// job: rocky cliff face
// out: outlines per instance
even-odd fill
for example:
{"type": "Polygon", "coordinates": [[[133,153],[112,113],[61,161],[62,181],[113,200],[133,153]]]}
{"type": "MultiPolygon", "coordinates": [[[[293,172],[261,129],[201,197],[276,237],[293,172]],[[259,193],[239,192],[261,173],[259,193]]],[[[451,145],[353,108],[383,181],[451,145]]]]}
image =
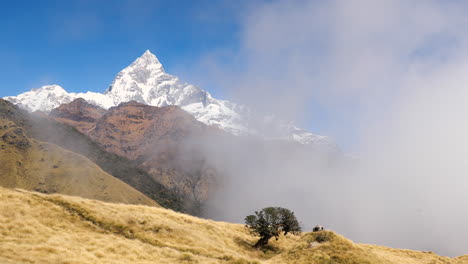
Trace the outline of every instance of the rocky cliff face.
{"type": "Polygon", "coordinates": [[[51,111],[50,117],[60,122],[73,126],[89,137],[107,151],[127,158],[136,162],[159,182],[168,188],[193,201],[202,202],[207,199],[216,182],[216,171],[208,165],[200,150],[193,144],[199,137],[223,133],[219,130],[205,125],[183,110],[176,106],[159,107],[149,106],[133,101],[127,102],[111,108],[106,112],[101,112],[99,108],[87,103],[80,98],[70,103],[63,105],[51,111]]]}
{"type": "Polygon", "coordinates": [[[101,118],[105,114],[106,110],[100,107],[92,105],[88,103],[83,99],[79,98],[67,104],[64,104],[55,109],[52,110],[49,115],[53,118],[58,121],[72,126],[76,128],[80,132],[85,134],[93,128],[97,120],[101,118]]]}

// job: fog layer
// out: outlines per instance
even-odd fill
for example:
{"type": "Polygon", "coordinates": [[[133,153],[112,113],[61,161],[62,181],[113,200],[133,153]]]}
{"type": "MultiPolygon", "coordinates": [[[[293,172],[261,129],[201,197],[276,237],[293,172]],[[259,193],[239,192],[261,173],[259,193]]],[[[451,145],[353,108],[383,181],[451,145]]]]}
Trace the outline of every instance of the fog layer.
{"type": "Polygon", "coordinates": [[[468,27],[467,5],[464,1],[339,0],[333,1],[275,1],[253,6],[242,16],[240,46],[234,50],[221,50],[207,55],[199,62],[206,78],[199,82],[227,88],[231,98],[262,112],[267,112],[298,123],[316,132],[321,132],[335,137],[345,152],[357,153],[358,159],[351,162],[333,158],[317,158],[300,147],[269,146],[265,143],[215,143],[206,150],[224,173],[224,189],[218,193],[209,211],[211,215],[224,220],[239,221],[246,215],[265,206],[283,206],[293,209],[307,229],[318,223],[343,234],[358,242],[375,243],[396,247],[435,251],[446,256],[468,254],[468,124],[466,116],[468,112],[468,27]]]}

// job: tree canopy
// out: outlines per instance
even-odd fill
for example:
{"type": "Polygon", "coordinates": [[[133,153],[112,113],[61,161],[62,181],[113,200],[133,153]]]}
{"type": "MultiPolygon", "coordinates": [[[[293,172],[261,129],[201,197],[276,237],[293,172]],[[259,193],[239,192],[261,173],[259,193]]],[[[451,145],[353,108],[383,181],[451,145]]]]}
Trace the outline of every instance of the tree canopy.
{"type": "Polygon", "coordinates": [[[263,209],[260,211],[255,211],[255,215],[250,215],[245,218],[246,227],[249,228],[250,232],[255,235],[260,236],[259,241],[255,245],[255,247],[259,248],[263,247],[268,244],[269,239],[273,237],[277,239],[281,233],[287,234],[290,233],[297,235],[301,232],[301,227],[295,216],[293,212],[288,209],[279,207],[268,207],[263,209]]]}

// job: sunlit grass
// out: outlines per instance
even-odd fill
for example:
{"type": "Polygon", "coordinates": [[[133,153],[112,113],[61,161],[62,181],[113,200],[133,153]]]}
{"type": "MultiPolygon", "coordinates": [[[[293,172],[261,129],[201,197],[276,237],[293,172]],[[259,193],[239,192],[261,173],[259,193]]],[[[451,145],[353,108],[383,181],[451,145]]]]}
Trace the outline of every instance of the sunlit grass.
{"type": "Polygon", "coordinates": [[[318,233],[306,233],[301,236],[280,237],[278,241],[272,239],[270,249],[263,252],[252,248],[258,238],[251,236],[243,225],[201,219],[162,208],[143,206],[106,203],[99,201],[60,195],[51,195],[0,188],[0,263],[229,263],[233,264],[272,263],[431,263],[468,263],[468,259],[450,259],[427,253],[393,249],[377,246],[356,244],[345,238],[327,230],[322,233],[329,239],[312,247],[312,243],[317,240],[318,233]]]}

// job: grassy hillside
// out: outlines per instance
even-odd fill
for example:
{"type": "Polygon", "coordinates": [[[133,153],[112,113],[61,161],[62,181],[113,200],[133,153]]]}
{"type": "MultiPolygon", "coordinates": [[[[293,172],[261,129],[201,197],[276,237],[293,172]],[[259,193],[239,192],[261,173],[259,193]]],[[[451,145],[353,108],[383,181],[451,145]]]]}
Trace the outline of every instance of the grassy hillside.
{"type": "Polygon", "coordinates": [[[148,173],[143,170],[138,168],[135,163],[127,159],[107,152],[103,150],[95,143],[72,127],[38,116],[33,116],[24,111],[7,101],[0,99],[0,117],[12,121],[24,129],[26,134],[30,137],[45,142],[49,142],[76,153],[83,155],[95,163],[106,172],[119,179],[156,201],[162,206],[179,211],[195,214],[199,212],[198,208],[187,208],[182,198],[152,178],[148,173]]]}
{"type": "Polygon", "coordinates": [[[80,196],[104,201],[151,205],[157,205],[154,201],[148,198],[128,185],[105,172],[94,163],[82,156],[49,143],[42,142],[29,138],[21,127],[8,120],[0,119],[0,186],[15,187],[47,193],[59,193],[80,196]]]}
{"type": "Polygon", "coordinates": [[[301,240],[307,242],[298,245],[277,257],[273,258],[271,263],[295,263],[299,264],[314,263],[323,263],[330,264],[334,263],[351,264],[439,264],[463,264],[468,263],[468,258],[464,257],[456,258],[451,258],[439,256],[431,252],[422,252],[410,250],[395,249],[382,246],[352,243],[354,242],[330,231],[324,231],[313,233],[307,233],[303,235],[301,240]]]}
{"type": "Polygon", "coordinates": [[[292,236],[282,237],[277,241],[271,240],[271,250],[264,252],[255,250],[252,246],[257,239],[249,234],[243,225],[205,220],[161,208],[132,205],[112,204],[75,197],[52,195],[0,188],[0,263],[195,263],[224,263],[228,264],[269,263],[369,263],[427,264],[450,263],[456,264],[468,263],[466,258],[451,259],[438,256],[434,254],[403,250],[398,250],[377,246],[356,244],[332,232],[306,233],[299,237],[292,236]],[[324,241],[318,244],[317,240],[324,241]]]}

